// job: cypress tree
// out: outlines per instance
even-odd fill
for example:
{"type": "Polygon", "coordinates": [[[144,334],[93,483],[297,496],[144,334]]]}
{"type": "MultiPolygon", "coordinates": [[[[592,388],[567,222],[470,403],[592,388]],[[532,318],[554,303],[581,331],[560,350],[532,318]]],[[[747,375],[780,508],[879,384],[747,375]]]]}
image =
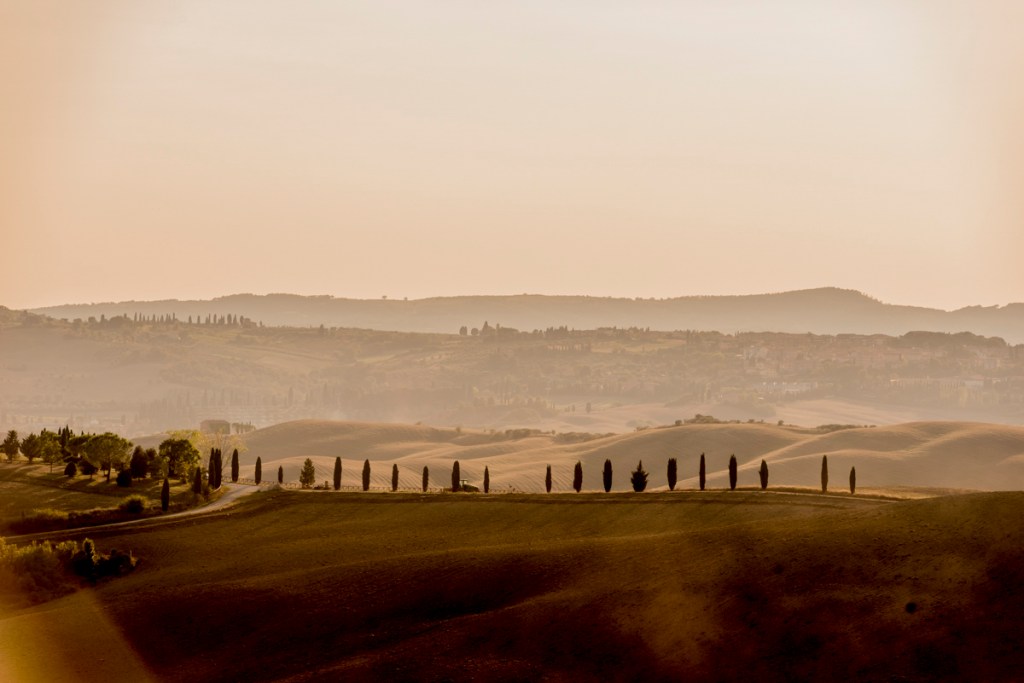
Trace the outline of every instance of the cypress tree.
{"type": "Polygon", "coordinates": [[[705,490],[706,478],[706,470],[705,455],[703,452],[700,457],[699,468],[699,488],[702,492],[705,490]]]}
{"type": "Polygon", "coordinates": [[[737,463],[734,453],[730,458],[728,467],[729,475],[729,480],[730,490],[735,490],[737,482],[737,463]]]}
{"type": "Polygon", "coordinates": [[[648,473],[642,468],[642,461],[639,461],[636,469],[631,474],[631,484],[634,492],[643,492],[646,488],[648,481],[648,473]]]}
{"type": "Polygon", "coordinates": [[[455,461],[453,466],[451,478],[452,478],[451,487],[452,492],[458,492],[460,489],[460,469],[459,462],[455,461]]]}
{"type": "Polygon", "coordinates": [[[262,472],[261,461],[261,457],[257,457],[255,465],[255,471],[254,476],[255,482],[258,486],[261,482],[262,472]]]}
{"type": "Polygon", "coordinates": [[[674,491],[677,481],[677,462],[676,458],[669,458],[667,466],[667,478],[670,491],[674,491]]]}
{"type": "Polygon", "coordinates": [[[606,459],[604,464],[602,476],[603,476],[603,486],[606,493],[610,492],[612,485],[612,465],[609,459],[606,459]]]}
{"type": "Polygon", "coordinates": [[[231,471],[231,479],[232,483],[237,483],[239,476],[239,456],[237,448],[234,449],[232,454],[231,471]]]}
{"type": "Polygon", "coordinates": [[[335,491],[339,490],[341,486],[342,474],[342,465],[341,460],[339,455],[335,461],[334,467],[333,478],[333,487],[335,491]]]}
{"type": "Polygon", "coordinates": [[[279,484],[283,484],[284,475],[283,472],[283,466],[279,466],[278,475],[278,482],[279,484]]]}
{"type": "Polygon", "coordinates": [[[169,481],[165,476],[161,490],[161,494],[160,498],[161,502],[161,508],[163,511],[167,511],[169,506],[170,496],[169,481]]]}
{"type": "Polygon", "coordinates": [[[393,493],[397,490],[399,481],[399,472],[397,464],[393,464],[392,474],[391,489],[393,493]]]}
{"type": "Polygon", "coordinates": [[[823,455],[821,473],[821,486],[822,492],[827,492],[828,482],[828,474],[827,455],[823,455]]]}
{"type": "Polygon", "coordinates": [[[547,464],[546,469],[545,482],[546,492],[550,494],[552,487],[552,479],[551,466],[547,464]]]}
{"type": "Polygon", "coordinates": [[[215,465],[216,463],[216,487],[220,488],[222,484],[223,464],[223,458],[222,451],[219,447],[216,452],[215,465]]]}
{"type": "Polygon", "coordinates": [[[759,474],[761,489],[764,490],[767,488],[768,482],[768,467],[764,459],[762,459],[759,474]]]}
{"type": "Polygon", "coordinates": [[[193,493],[199,495],[202,491],[202,472],[200,467],[196,467],[194,475],[192,489],[193,493]]]}
{"type": "Polygon", "coordinates": [[[367,458],[364,462],[362,473],[362,488],[363,492],[368,491],[370,484],[370,478],[371,470],[369,462],[367,458]]]}
{"type": "Polygon", "coordinates": [[[489,467],[485,466],[483,481],[484,494],[488,494],[490,486],[489,467]]]}
{"type": "Polygon", "coordinates": [[[856,474],[855,467],[851,467],[849,479],[850,491],[851,495],[855,495],[856,483],[856,474]]]}
{"type": "Polygon", "coordinates": [[[211,449],[208,465],[208,482],[211,489],[216,489],[215,471],[216,469],[215,460],[215,449],[211,449]]]}
{"type": "Polygon", "coordinates": [[[427,492],[429,485],[429,470],[427,466],[424,466],[422,476],[422,486],[423,492],[427,492]]]}
{"type": "Polygon", "coordinates": [[[578,460],[574,468],[573,485],[574,490],[578,493],[581,492],[583,475],[581,462],[578,460]]]}

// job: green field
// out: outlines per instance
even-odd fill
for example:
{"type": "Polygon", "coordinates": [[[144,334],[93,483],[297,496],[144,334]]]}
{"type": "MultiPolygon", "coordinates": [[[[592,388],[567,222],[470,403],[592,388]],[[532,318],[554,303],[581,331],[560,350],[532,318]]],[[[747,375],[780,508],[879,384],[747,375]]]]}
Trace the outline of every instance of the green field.
{"type": "MultiPolygon", "coordinates": [[[[85,610],[110,622],[121,643],[62,637],[58,626],[51,643],[66,661],[78,661],[99,646],[113,658],[81,671],[81,681],[115,666],[119,650],[129,671],[147,671],[155,680],[844,680],[1012,680],[1019,674],[1019,634],[1024,632],[1024,494],[979,494],[900,502],[803,494],[744,492],[495,496],[282,492],[258,493],[230,510],[154,528],[90,533],[102,548],[130,548],[141,561],[135,573],[86,592],[89,602],[70,597],[16,613],[43,626],[83,622],[85,610]]],[[[0,621],[0,638],[9,633],[13,618],[0,621]]]]}

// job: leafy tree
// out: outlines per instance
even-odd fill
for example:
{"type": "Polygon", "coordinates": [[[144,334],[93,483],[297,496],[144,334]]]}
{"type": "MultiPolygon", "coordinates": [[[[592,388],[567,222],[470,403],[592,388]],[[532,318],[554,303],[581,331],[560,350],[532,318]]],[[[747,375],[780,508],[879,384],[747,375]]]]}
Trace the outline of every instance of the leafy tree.
{"type": "Polygon", "coordinates": [[[284,479],[283,466],[279,466],[277,478],[279,484],[283,484],[284,479]]]}
{"type": "Polygon", "coordinates": [[[161,494],[160,498],[161,502],[161,508],[163,511],[167,511],[169,506],[170,494],[170,490],[169,481],[165,476],[161,490],[161,494]]]}
{"type": "Polygon", "coordinates": [[[606,493],[610,492],[612,485],[612,465],[609,459],[606,459],[604,464],[602,476],[603,476],[603,486],[606,493]]]}
{"type": "Polygon", "coordinates": [[[30,433],[22,439],[21,446],[21,452],[28,460],[29,464],[33,463],[34,459],[38,457],[40,449],[39,437],[34,434],[30,433]]]}
{"type": "Polygon", "coordinates": [[[342,463],[339,455],[335,460],[333,476],[333,487],[335,491],[340,490],[342,478],[342,463]]]}
{"type": "Polygon", "coordinates": [[[827,492],[828,482],[828,474],[827,455],[823,455],[821,471],[821,486],[822,492],[827,492]]]}
{"type": "Polygon", "coordinates": [[[583,476],[582,465],[578,460],[574,468],[573,485],[574,490],[578,493],[581,491],[582,485],[583,476]]]}
{"type": "Polygon", "coordinates": [[[370,482],[371,469],[368,459],[364,461],[364,465],[362,471],[362,489],[364,492],[369,490],[370,482]]]}
{"type": "Polygon", "coordinates": [[[700,457],[699,466],[699,488],[702,492],[705,490],[706,480],[706,470],[705,455],[703,452],[700,457]]]}
{"type": "Polygon", "coordinates": [[[667,478],[670,491],[674,491],[677,481],[677,462],[676,458],[669,458],[667,466],[667,478]]]}
{"type": "Polygon", "coordinates": [[[452,492],[458,492],[461,486],[461,482],[459,462],[455,460],[453,467],[451,478],[451,488],[452,492]]]}
{"type": "Polygon", "coordinates": [[[423,492],[427,492],[429,485],[429,470],[427,466],[424,466],[422,476],[422,486],[423,492]]]}
{"type": "Polygon", "coordinates": [[[2,444],[2,448],[8,462],[13,462],[20,448],[20,441],[16,430],[10,430],[2,444]]]}
{"type": "Polygon", "coordinates": [[[487,466],[485,466],[483,481],[483,486],[485,494],[489,493],[490,483],[489,470],[487,466]]]}
{"type": "Polygon", "coordinates": [[[53,473],[53,465],[62,461],[63,454],[61,449],[59,436],[56,433],[43,429],[39,435],[38,455],[42,461],[50,466],[50,472],[53,473]]]}
{"type": "Polygon", "coordinates": [[[552,487],[552,479],[551,466],[547,464],[546,469],[545,482],[546,492],[550,494],[552,487]]]}
{"type": "Polygon", "coordinates": [[[855,495],[856,483],[856,474],[855,467],[851,467],[849,479],[850,491],[851,495],[855,495]]]}
{"type": "Polygon", "coordinates": [[[147,473],[149,464],[146,452],[141,446],[136,446],[132,453],[129,465],[129,470],[132,477],[138,479],[144,479],[147,473]]]}
{"type": "Polygon", "coordinates": [[[316,475],[314,465],[310,458],[306,458],[304,462],[300,473],[299,480],[302,488],[309,488],[314,485],[316,475]]]}
{"type": "Polygon", "coordinates": [[[393,464],[392,473],[391,489],[393,493],[397,490],[399,481],[399,472],[397,464],[393,464]]]}
{"type": "Polygon", "coordinates": [[[737,470],[738,468],[736,459],[734,454],[730,456],[728,468],[729,476],[729,482],[730,490],[735,490],[737,482],[737,470]]]}
{"type": "Polygon", "coordinates": [[[150,477],[154,479],[161,479],[167,476],[167,462],[165,458],[160,457],[155,448],[147,448],[145,454],[147,465],[147,471],[150,477]]]}
{"type": "Polygon", "coordinates": [[[231,479],[232,483],[237,483],[239,476],[239,457],[238,450],[239,449],[235,448],[232,453],[231,470],[231,479]]]}
{"type": "Polygon", "coordinates": [[[107,480],[109,481],[112,468],[122,469],[129,459],[132,443],[113,433],[107,432],[99,435],[93,435],[86,443],[85,457],[96,467],[105,471],[107,480]]]}
{"type": "Polygon", "coordinates": [[[261,483],[262,474],[261,457],[258,456],[256,461],[255,466],[254,478],[257,485],[261,483]]]}
{"type": "Polygon", "coordinates": [[[648,481],[648,473],[642,468],[642,461],[638,461],[638,466],[631,474],[631,484],[634,492],[643,492],[646,488],[648,481]]]}
{"type": "Polygon", "coordinates": [[[768,467],[765,460],[762,458],[759,474],[761,489],[764,490],[768,487],[768,477],[769,476],[768,467]]]}
{"type": "Polygon", "coordinates": [[[199,495],[202,491],[202,486],[203,482],[202,475],[202,471],[200,467],[196,467],[194,473],[192,487],[192,491],[195,495],[199,495]]]}
{"type": "Polygon", "coordinates": [[[167,477],[179,476],[183,478],[191,474],[193,469],[199,465],[200,453],[188,439],[180,438],[169,438],[160,443],[158,450],[159,456],[165,459],[167,466],[167,477]]]}

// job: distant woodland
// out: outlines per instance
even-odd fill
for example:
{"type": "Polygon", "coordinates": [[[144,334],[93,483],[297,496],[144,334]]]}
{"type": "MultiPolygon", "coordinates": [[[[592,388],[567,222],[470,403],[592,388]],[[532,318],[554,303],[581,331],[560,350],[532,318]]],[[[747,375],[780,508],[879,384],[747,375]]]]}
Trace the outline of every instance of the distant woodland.
{"type": "MultiPolygon", "coordinates": [[[[795,402],[822,399],[946,412],[968,419],[1013,423],[1024,419],[1024,345],[968,333],[911,332],[897,336],[845,334],[734,333],[616,328],[578,330],[566,325],[526,331],[483,320],[465,322],[445,334],[393,332],[323,326],[305,328],[268,326],[240,313],[190,316],[136,314],[65,321],[0,309],[0,429],[35,430],[60,426],[133,435],[198,426],[205,419],[258,427],[298,418],[348,419],[500,428],[552,424],[578,425],[583,432],[604,413],[633,405],[661,405],[689,419],[697,409],[730,419],[775,421],[779,409],[795,402]]],[[[624,421],[615,431],[627,431],[636,425],[624,421]]],[[[589,431],[610,431],[603,424],[589,431]]]]}

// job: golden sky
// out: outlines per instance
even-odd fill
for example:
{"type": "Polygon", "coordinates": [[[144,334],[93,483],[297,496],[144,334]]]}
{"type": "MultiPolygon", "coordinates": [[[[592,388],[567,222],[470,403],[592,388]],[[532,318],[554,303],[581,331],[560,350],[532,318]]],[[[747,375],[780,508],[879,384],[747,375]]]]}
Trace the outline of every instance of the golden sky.
{"type": "Polygon", "coordinates": [[[858,289],[889,302],[950,308],[1024,300],[1024,3],[1008,0],[794,0],[762,1],[456,0],[434,1],[0,0],[0,304],[15,307],[109,300],[209,297],[238,292],[287,292],[370,298],[526,292],[657,297],[777,291],[826,285],[858,289]]]}

